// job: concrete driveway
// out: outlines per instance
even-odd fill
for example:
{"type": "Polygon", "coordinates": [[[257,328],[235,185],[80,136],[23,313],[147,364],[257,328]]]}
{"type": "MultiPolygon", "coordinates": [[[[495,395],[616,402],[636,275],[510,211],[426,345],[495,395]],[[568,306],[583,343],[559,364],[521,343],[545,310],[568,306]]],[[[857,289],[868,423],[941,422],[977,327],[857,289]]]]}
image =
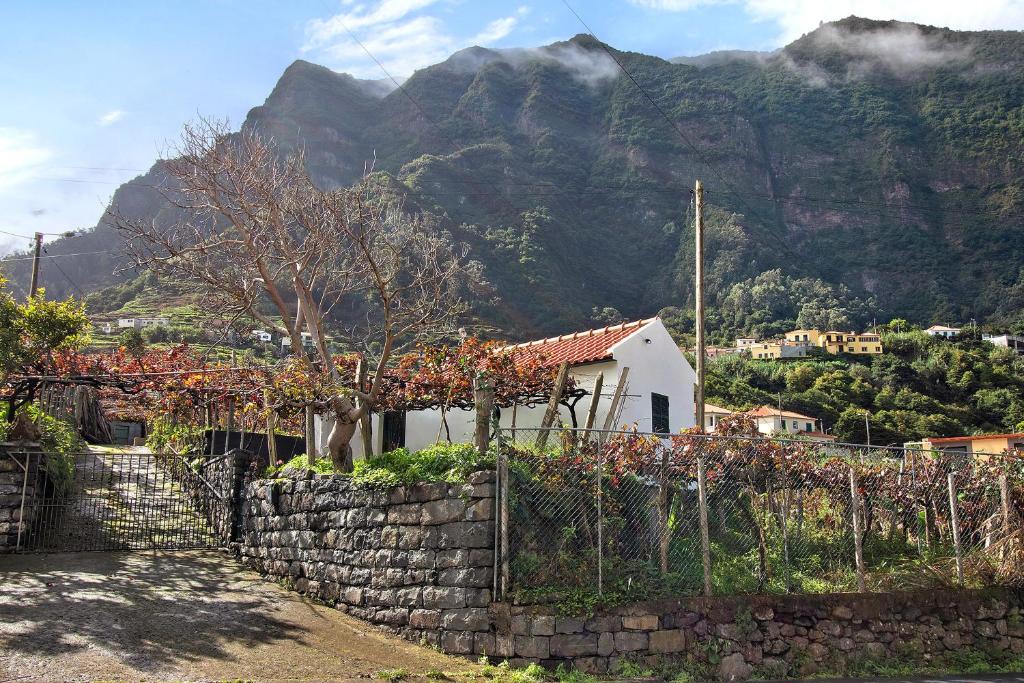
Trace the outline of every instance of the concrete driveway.
{"type": "Polygon", "coordinates": [[[333,609],[309,601],[242,568],[231,556],[215,551],[142,551],[110,553],[76,553],[0,556],[0,681],[91,681],[96,680],[197,681],[239,679],[258,681],[328,681],[365,679],[385,670],[403,669],[413,676],[431,671],[470,672],[477,666],[384,634],[333,609]]]}

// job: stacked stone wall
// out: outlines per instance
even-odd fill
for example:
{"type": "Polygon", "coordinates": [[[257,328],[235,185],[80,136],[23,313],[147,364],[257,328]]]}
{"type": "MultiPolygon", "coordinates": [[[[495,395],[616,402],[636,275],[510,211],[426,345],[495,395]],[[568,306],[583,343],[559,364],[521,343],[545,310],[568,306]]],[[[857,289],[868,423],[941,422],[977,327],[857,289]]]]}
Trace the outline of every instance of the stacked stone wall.
{"type": "Polygon", "coordinates": [[[1024,654],[1024,618],[1021,593],[1006,588],[981,591],[938,591],[886,594],[853,594],[806,596],[747,596],[727,598],[695,598],[629,606],[584,618],[561,616],[554,608],[497,604],[491,609],[495,628],[495,648],[491,653],[521,666],[535,661],[549,667],[570,663],[593,673],[615,671],[622,659],[653,666],[671,658],[688,659],[694,666],[724,679],[807,677],[822,671],[843,671],[863,660],[940,661],[968,648],[999,657],[1024,654]]]}
{"type": "Polygon", "coordinates": [[[41,454],[38,444],[0,444],[0,553],[13,551],[17,548],[19,528],[23,537],[27,534],[35,504],[36,488],[41,484],[37,475],[41,454]],[[27,478],[24,469],[27,464],[29,470],[27,478]],[[22,519],[23,501],[25,518],[22,519]]]}
{"type": "Polygon", "coordinates": [[[415,641],[424,642],[453,654],[494,653],[495,637],[490,612],[493,585],[495,488],[493,472],[477,472],[464,484],[428,483],[385,489],[372,489],[355,484],[348,477],[307,474],[302,478],[256,481],[246,486],[242,498],[240,553],[245,562],[265,574],[294,582],[295,589],[415,641]]]}

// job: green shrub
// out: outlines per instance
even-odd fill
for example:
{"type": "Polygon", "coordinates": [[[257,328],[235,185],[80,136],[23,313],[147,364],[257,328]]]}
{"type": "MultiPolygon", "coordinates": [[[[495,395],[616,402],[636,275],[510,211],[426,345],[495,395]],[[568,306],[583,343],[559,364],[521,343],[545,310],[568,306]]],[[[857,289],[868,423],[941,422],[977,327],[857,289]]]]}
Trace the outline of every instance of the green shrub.
{"type": "MultiPolygon", "coordinates": [[[[62,494],[69,488],[73,475],[75,454],[85,449],[85,443],[79,436],[74,427],[65,421],[54,418],[34,405],[27,405],[20,411],[39,427],[41,433],[40,446],[46,454],[45,465],[48,478],[57,491],[62,494]]],[[[0,440],[6,440],[12,424],[4,422],[0,424],[0,440]]]]}
{"type": "Polygon", "coordinates": [[[464,481],[469,474],[479,470],[493,468],[495,463],[493,454],[481,456],[471,443],[440,443],[415,452],[402,448],[356,463],[352,476],[355,481],[372,487],[387,487],[420,482],[444,482],[458,483],[464,481]]]}
{"type": "Polygon", "coordinates": [[[155,420],[151,426],[146,445],[156,453],[172,450],[180,454],[198,453],[202,450],[204,439],[204,428],[200,426],[184,425],[175,425],[167,420],[155,420]]]}
{"type": "Polygon", "coordinates": [[[267,468],[263,474],[263,478],[274,478],[287,468],[295,470],[312,470],[317,473],[322,474],[330,474],[334,472],[333,466],[329,458],[317,458],[310,462],[306,454],[301,454],[292,458],[288,461],[267,468]]]}

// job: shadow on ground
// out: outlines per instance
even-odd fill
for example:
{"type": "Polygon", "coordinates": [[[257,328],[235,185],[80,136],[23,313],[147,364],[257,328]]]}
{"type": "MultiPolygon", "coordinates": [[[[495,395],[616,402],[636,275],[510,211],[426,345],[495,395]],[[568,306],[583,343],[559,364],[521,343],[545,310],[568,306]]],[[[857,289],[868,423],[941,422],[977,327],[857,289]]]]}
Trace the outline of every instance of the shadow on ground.
{"type": "Polygon", "coordinates": [[[308,602],[242,568],[228,555],[210,551],[140,552],[0,556],[0,672],[39,679],[70,680],[94,677],[169,678],[210,677],[296,678],[311,677],[337,679],[363,677],[385,668],[405,667],[411,670],[468,668],[466,664],[383,634],[332,609],[308,602]]]}

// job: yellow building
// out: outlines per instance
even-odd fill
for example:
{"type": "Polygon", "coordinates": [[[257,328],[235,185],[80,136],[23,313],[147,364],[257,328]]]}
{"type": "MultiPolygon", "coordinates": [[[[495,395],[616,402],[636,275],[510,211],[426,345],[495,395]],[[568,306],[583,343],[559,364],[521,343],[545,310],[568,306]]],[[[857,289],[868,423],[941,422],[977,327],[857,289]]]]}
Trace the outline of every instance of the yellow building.
{"type": "Polygon", "coordinates": [[[871,333],[862,333],[831,331],[822,331],[811,329],[800,329],[786,333],[786,340],[790,342],[805,344],[822,348],[831,354],[844,353],[862,355],[882,354],[883,350],[879,335],[871,333]]]}
{"type": "Polygon", "coordinates": [[[1024,455],[1024,433],[1010,433],[938,438],[927,438],[919,442],[913,442],[905,444],[905,448],[921,448],[927,450],[935,450],[950,453],[962,453],[976,455],[994,455],[1006,453],[1016,453],[1024,455]]]}

